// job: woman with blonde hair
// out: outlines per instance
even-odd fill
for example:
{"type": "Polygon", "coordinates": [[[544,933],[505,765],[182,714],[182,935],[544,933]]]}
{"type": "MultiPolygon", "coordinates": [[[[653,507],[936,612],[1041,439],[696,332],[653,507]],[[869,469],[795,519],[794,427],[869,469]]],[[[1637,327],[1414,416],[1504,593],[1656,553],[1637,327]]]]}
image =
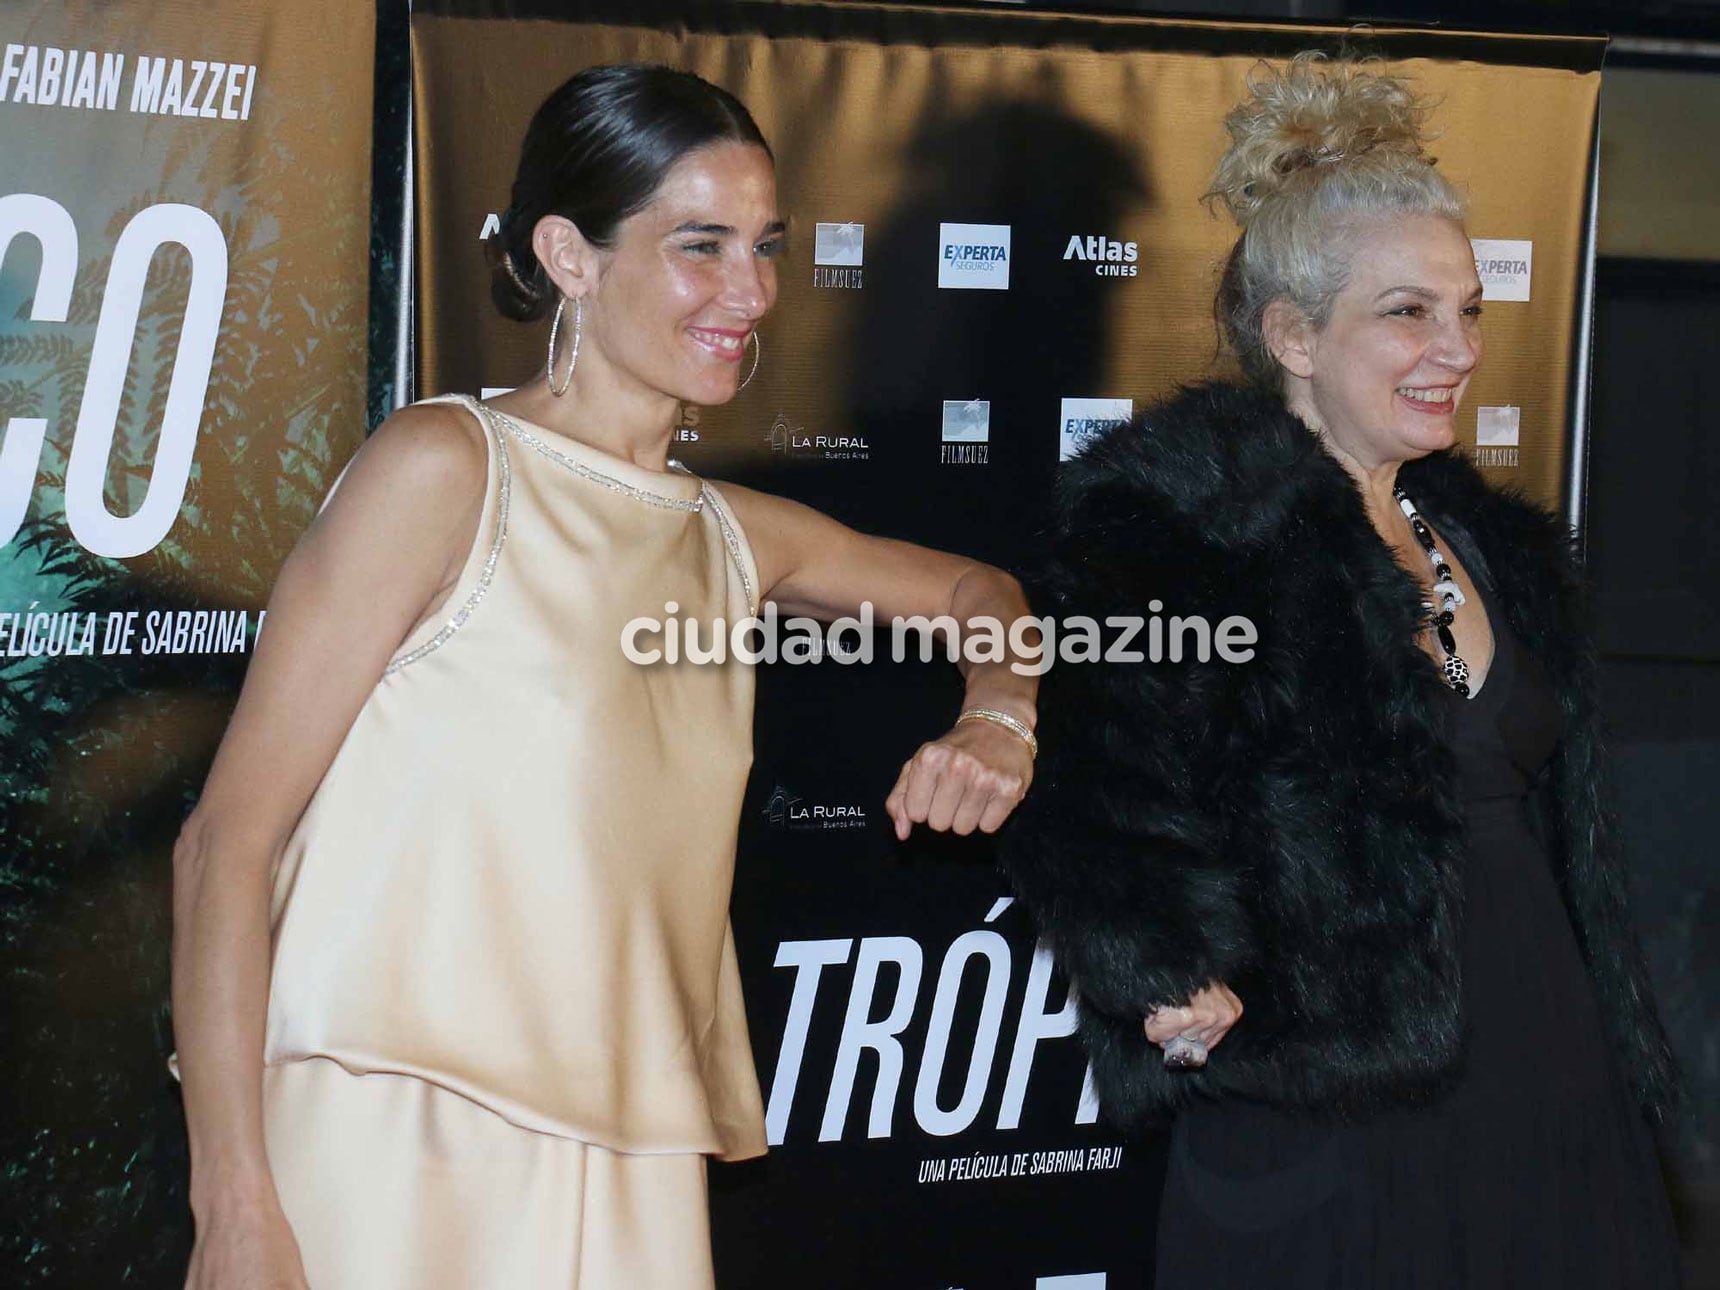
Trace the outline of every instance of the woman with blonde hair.
{"type": "Polygon", "coordinates": [[[1376,64],[1303,55],[1256,78],[1226,124],[1232,138],[1212,190],[1243,230],[1225,270],[1216,310],[1246,381],[1196,386],[1096,440],[1067,468],[1042,613],[1195,613],[1251,617],[1261,637],[1252,661],[1060,668],[1049,674],[1040,783],[1009,832],[1004,863],[1082,994],[1082,1024],[1102,1105],[1125,1126],[1175,1118],[1157,1255],[1159,1288],[1667,1287],[1678,1282],[1676,1250],[1647,1120],[1667,1113],[1672,1067],[1626,912],[1626,884],[1604,800],[1592,654],[1566,525],[1521,498],[1490,487],[1456,449],[1456,411],[1482,354],[1480,287],[1459,194],[1423,152],[1426,105],[1376,64]]]}

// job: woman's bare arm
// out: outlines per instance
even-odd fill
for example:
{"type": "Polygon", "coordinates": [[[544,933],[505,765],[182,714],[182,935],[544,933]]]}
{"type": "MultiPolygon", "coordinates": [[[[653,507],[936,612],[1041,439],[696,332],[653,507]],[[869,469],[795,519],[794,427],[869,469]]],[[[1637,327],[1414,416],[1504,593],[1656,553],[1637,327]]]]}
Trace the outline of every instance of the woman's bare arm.
{"type": "MultiPolygon", "coordinates": [[[[896,618],[949,616],[964,627],[977,620],[991,620],[1006,628],[1031,612],[1015,578],[983,562],[901,541],[862,534],[800,503],[732,485],[722,486],[749,536],[759,567],[763,599],[773,600],[784,613],[827,619],[858,613],[862,604],[870,601],[876,623],[887,623],[896,618]]],[[[996,830],[1025,793],[1032,776],[1032,754],[1020,736],[990,722],[969,722],[924,745],[906,763],[885,805],[902,839],[916,822],[959,833],[996,830]]],[[[1037,676],[1010,666],[1019,661],[1012,653],[999,662],[959,662],[966,684],[963,709],[983,707],[1005,712],[1031,728],[1036,719],[1037,676]]]]}
{"type": "Polygon", "coordinates": [[[189,1283],[200,1286],[277,1283],[244,1271],[247,1250],[259,1248],[249,1220],[280,1217],[264,1149],[261,1100],[263,1040],[269,969],[269,884],[272,867],[386,662],[415,624],[437,608],[457,579],[482,514],[487,455],[482,432],[467,414],[452,407],[418,407],[399,411],[362,447],[339,489],[283,566],[239,700],[202,795],[174,847],[173,1018],[191,1147],[191,1201],[199,1232],[189,1283]]]}

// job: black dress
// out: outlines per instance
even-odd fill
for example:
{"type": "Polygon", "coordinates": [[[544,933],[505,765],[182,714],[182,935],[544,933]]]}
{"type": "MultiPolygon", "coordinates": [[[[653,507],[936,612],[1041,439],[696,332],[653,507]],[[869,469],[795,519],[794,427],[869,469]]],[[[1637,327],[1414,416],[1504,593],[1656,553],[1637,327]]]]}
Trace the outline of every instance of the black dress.
{"type": "Polygon", "coordinates": [[[1545,677],[1489,605],[1497,651],[1480,691],[1469,700],[1450,693],[1450,739],[1459,762],[1467,825],[1466,899],[1462,963],[1467,1039],[1465,1069],[1454,1091],[1434,1108],[1394,1111],[1358,1125],[1338,1126],[1236,1099],[1201,1103],[1177,1116],[1160,1219],[1157,1290],[1527,1290],[1662,1290],[1680,1282],[1668,1202],[1647,1125],[1619,1078],[1571,927],[1544,851],[1528,826],[1528,792],[1559,738],[1559,710],[1545,677]]]}

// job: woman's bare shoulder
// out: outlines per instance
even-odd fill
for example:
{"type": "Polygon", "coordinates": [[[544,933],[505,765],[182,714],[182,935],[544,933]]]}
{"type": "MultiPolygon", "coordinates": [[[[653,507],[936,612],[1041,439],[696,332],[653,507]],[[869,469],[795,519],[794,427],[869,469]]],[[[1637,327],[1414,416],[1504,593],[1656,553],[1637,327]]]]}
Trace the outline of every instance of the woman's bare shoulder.
{"type": "Polygon", "coordinates": [[[488,449],[484,431],[470,412],[453,403],[414,404],[392,413],[362,445],[306,538],[306,547],[340,552],[344,558],[362,548],[436,569],[461,556],[471,540],[484,504],[488,478],[488,449]]]}
{"type": "Polygon", "coordinates": [[[410,404],[391,413],[368,439],[354,465],[364,462],[374,470],[384,468],[400,482],[444,492],[481,494],[486,476],[488,449],[484,431],[471,411],[454,402],[410,404]]]}

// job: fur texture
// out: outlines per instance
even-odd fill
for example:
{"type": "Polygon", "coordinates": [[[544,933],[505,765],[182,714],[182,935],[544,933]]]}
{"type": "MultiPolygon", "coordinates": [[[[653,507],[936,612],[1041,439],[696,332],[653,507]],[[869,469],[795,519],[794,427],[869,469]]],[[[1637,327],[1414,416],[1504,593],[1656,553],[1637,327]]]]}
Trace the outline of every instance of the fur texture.
{"type": "MultiPolygon", "coordinates": [[[[1417,643],[1420,590],[1373,529],[1352,480],[1278,398],[1239,386],[1198,386],[1096,440],[1064,470],[1048,568],[1031,582],[1037,613],[1078,615],[1249,616],[1261,633],[1251,662],[1058,663],[1044,679],[1038,781],[1003,836],[1002,863],[1082,995],[1082,1031],[1107,1116],[1126,1127],[1154,1121],[1195,1095],[1242,1095],[1342,1117],[1433,1098],[1451,1083],[1463,1057],[1459,948],[1464,834],[1454,763],[1443,739],[1443,682],[1417,643]],[[1140,1030],[1144,1014],[1218,979],[1232,985],[1247,1010],[1203,1072],[1167,1072],[1140,1030]]],[[[1521,497],[1492,489],[1462,457],[1446,452],[1404,464],[1398,479],[1476,579],[1484,582],[1559,694],[1566,727],[1543,786],[1545,840],[1621,1066],[1646,1111],[1663,1114],[1672,1100],[1672,1066],[1631,929],[1604,793],[1594,677],[1568,528],[1521,497]]]]}

